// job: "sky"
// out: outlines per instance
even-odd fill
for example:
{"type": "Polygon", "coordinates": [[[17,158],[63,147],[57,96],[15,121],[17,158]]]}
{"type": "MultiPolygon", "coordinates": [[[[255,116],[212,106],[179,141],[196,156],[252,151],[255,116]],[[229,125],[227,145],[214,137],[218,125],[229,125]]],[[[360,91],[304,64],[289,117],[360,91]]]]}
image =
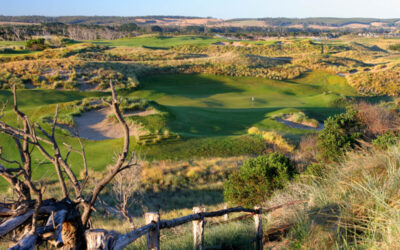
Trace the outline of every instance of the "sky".
{"type": "Polygon", "coordinates": [[[91,16],[95,15],[102,16],[130,16],[163,15],[195,16],[206,17],[208,16],[227,19],[234,18],[286,17],[362,17],[385,18],[400,18],[400,0],[0,0],[0,15],[32,15],[61,16],[82,15],[91,16]]]}

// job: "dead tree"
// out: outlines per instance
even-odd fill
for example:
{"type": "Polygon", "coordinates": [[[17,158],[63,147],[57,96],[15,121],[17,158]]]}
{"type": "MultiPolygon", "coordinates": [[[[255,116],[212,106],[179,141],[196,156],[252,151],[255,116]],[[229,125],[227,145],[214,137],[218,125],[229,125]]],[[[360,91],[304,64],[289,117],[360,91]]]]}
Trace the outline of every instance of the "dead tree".
{"type": "MultiPolygon", "coordinates": [[[[124,133],[124,143],[116,161],[102,179],[89,190],[86,184],[88,177],[88,167],[83,145],[77,136],[81,149],[75,149],[69,145],[57,143],[55,131],[58,113],[58,104],[57,106],[50,131],[46,131],[40,124],[32,122],[18,107],[17,95],[15,85],[13,89],[13,111],[22,123],[22,128],[12,126],[2,120],[6,103],[1,110],[0,117],[0,133],[8,135],[12,138],[19,153],[19,159],[8,159],[0,152],[0,176],[6,180],[16,195],[16,199],[9,203],[0,203],[0,239],[17,231],[18,237],[13,237],[14,243],[13,249],[34,249],[36,245],[49,243],[58,248],[71,249],[80,249],[93,248],[99,240],[99,230],[90,230],[89,225],[89,220],[94,210],[95,203],[105,186],[110,183],[115,176],[126,169],[137,166],[134,151],[129,151],[130,140],[129,135],[129,128],[120,111],[116,92],[112,83],[110,81],[110,87],[112,94],[112,102],[107,102],[103,100],[105,104],[111,107],[118,121],[122,125],[124,133]],[[52,198],[43,200],[45,190],[40,183],[32,178],[32,172],[36,166],[31,157],[33,150],[38,150],[45,159],[53,165],[57,174],[58,182],[63,195],[62,199],[52,198]],[[69,164],[68,159],[71,152],[78,152],[82,158],[82,167],[85,171],[85,177],[80,181],[69,164]],[[68,151],[63,155],[59,145],[64,145],[68,151]]],[[[106,249],[122,248],[129,244],[133,238],[128,234],[124,235],[100,230],[108,243],[106,249]]],[[[99,242],[104,245],[104,240],[99,242]]],[[[8,147],[12,145],[1,145],[8,147]]]]}

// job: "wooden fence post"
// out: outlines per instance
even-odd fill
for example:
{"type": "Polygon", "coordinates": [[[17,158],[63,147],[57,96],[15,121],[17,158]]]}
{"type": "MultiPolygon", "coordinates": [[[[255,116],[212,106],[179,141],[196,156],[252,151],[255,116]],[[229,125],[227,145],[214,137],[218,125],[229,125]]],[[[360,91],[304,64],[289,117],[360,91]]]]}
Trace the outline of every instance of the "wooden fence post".
{"type": "Polygon", "coordinates": [[[262,250],[263,248],[263,238],[262,219],[262,208],[257,206],[258,207],[254,207],[255,210],[257,210],[257,213],[253,215],[255,225],[256,235],[256,249],[258,250],[262,250]]]}
{"type": "MultiPolygon", "coordinates": [[[[229,217],[229,215],[227,212],[224,216],[224,221],[228,221],[229,217]]],[[[224,209],[228,209],[228,205],[225,204],[224,207],[224,209]]]]}
{"type": "MultiPolygon", "coordinates": [[[[203,250],[204,248],[204,229],[205,223],[204,218],[205,217],[201,216],[200,220],[194,220],[192,221],[193,227],[193,248],[196,250],[203,250]]],[[[201,213],[205,212],[207,210],[203,207],[195,207],[194,206],[193,211],[194,214],[201,213]]]]}
{"type": "Polygon", "coordinates": [[[147,212],[145,215],[145,220],[146,224],[154,223],[157,225],[156,226],[155,230],[150,231],[147,235],[147,249],[150,250],[159,250],[160,248],[160,217],[159,213],[151,212],[147,212]]]}

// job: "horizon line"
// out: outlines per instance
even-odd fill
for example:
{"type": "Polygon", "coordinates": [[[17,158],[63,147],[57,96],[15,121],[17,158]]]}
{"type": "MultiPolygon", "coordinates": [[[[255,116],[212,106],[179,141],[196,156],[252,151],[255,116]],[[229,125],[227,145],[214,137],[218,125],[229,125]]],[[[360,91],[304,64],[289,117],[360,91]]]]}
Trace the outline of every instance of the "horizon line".
{"type": "Polygon", "coordinates": [[[45,15],[34,14],[28,15],[12,15],[0,14],[0,17],[49,17],[53,18],[66,17],[115,17],[128,18],[151,17],[173,17],[190,18],[213,19],[225,20],[244,19],[281,19],[285,18],[288,19],[316,19],[320,18],[335,19],[368,19],[383,20],[387,20],[400,19],[400,17],[389,17],[385,18],[375,17],[356,17],[358,16],[350,17],[344,17],[324,16],[320,16],[298,17],[289,17],[285,16],[275,17],[268,16],[262,17],[244,17],[222,18],[210,16],[193,16],[187,15],[189,16],[181,15],[137,15],[133,16],[113,15],[55,15],[57,16],[45,15]]]}

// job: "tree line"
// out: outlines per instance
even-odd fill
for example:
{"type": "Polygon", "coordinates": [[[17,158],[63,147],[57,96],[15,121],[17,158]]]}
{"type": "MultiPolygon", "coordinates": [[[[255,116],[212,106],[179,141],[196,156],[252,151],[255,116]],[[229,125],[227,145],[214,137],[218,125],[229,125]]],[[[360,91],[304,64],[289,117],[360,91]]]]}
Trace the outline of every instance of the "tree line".
{"type": "Polygon", "coordinates": [[[104,39],[111,40],[134,36],[149,33],[156,33],[168,35],[212,35],[219,34],[228,37],[232,37],[236,39],[246,39],[250,40],[259,37],[276,37],[299,36],[315,36],[336,37],[350,33],[347,31],[327,31],[312,29],[280,28],[282,27],[218,27],[196,26],[161,26],[155,25],[139,26],[135,23],[128,23],[115,26],[76,24],[54,23],[46,23],[38,25],[6,25],[0,26],[0,40],[15,41],[28,40],[38,36],[61,36],[76,40],[89,40],[104,39]]]}

